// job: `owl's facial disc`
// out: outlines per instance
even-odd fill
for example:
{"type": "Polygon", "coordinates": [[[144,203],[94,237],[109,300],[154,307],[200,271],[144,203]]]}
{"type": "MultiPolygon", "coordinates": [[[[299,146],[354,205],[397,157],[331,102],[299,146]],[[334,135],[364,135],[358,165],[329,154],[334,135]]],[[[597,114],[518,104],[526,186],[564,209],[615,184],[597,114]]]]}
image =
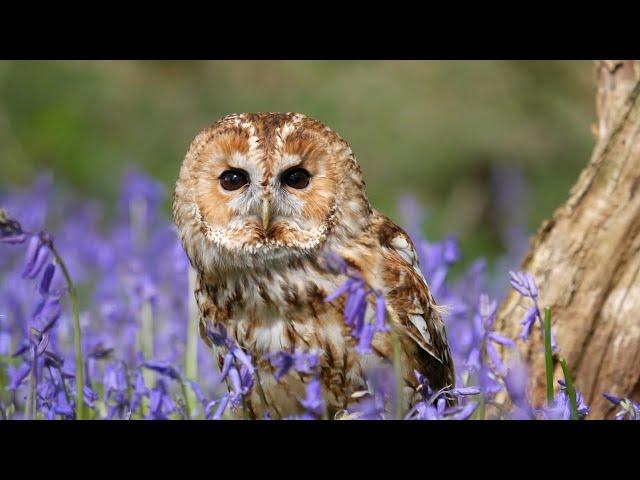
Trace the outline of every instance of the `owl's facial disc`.
{"type": "MultiPolygon", "coordinates": [[[[219,177],[219,192],[222,196],[227,207],[228,225],[232,230],[227,232],[226,248],[234,250],[231,240],[241,239],[242,248],[254,249],[262,254],[282,248],[298,248],[305,249],[314,248],[320,241],[325,229],[326,214],[310,211],[309,204],[317,208],[317,202],[313,199],[315,183],[312,174],[301,164],[305,162],[297,155],[271,162],[261,162],[262,168],[251,173],[231,162],[227,161],[226,168],[219,177]]],[[[236,155],[235,160],[246,164],[246,159],[241,159],[236,155]]]]}
{"type": "MultiPolygon", "coordinates": [[[[174,216],[187,252],[194,263],[207,263],[216,268],[238,268],[268,261],[312,254],[321,248],[334,222],[340,189],[344,190],[345,178],[357,188],[361,187],[351,152],[346,142],[315,120],[296,114],[244,114],[226,117],[196,137],[183,163],[174,201],[174,216]]],[[[347,202],[347,211],[357,207],[359,216],[364,196],[347,202]]]]}

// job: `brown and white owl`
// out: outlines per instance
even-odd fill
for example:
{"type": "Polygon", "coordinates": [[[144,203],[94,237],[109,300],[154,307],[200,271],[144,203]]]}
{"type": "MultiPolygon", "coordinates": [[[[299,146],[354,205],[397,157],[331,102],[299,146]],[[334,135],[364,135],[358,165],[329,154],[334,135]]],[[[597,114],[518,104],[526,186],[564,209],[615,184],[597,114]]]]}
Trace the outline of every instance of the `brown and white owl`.
{"type": "MultiPolygon", "coordinates": [[[[224,325],[230,338],[252,355],[258,369],[262,392],[255,387],[245,402],[252,417],[263,418],[265,405],[259,394],[264,393],[270,415],[282,418],[300,413],[308,377],[292,371],[276,382],[268,356],[283,350],[314,350],[320,352],[320,382],[329,417],[357,403],[358,393],[367,390],[364,369],[394,360],[390,333],[377,332],[372,339],[373,354],[359,355],[355,350],[356,343],[343,319],[344,298],[328,302],[324,299],[346,280],[345,274],[326,267],[326,253],[337,254],[375,290],[384,294],[391,323],[399,334],[402,374],[407,390],[418,388],[414,370],[423,373],[433,390],[454,385],[454,370],[443,323],[419,267],[416,253],[408,235],[388,218],[371,207],[366,195],[362,173],[347,142],[319,121],[297,113],[250,113],[228,115],[197,134],[182,164],[174,195],[173,212],[181,241],[198,276],[195,294],[201,315],[200,334],[212,326],[224,325]]],[[[218,352],[220,363],[224,352],[218,352]]]]}

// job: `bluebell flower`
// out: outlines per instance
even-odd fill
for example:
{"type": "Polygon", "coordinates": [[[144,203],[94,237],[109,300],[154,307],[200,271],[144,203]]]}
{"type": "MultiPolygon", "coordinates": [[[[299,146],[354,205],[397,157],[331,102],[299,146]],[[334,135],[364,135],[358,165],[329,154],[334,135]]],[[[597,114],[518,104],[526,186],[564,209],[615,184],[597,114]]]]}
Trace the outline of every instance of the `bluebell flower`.
{"type": "Polygon", "coordinates": [[[32,235],[28,245],[25,261],[25,266],[22,274],[23,278],[35,279],[47,263],[50,255],[48,245],[50,240],[44,232],[37,235],[32,235]]]}
{"type": "MultiPolygon", "coordinates": [[[[541,411],[543,418],[550,420],[570,420],[572,416],[570,401],[566,388],[566,383],[562,380],[558,380],[560,387],[559,392],[555,395],[553,404],[549,406],[544,407],[541,411]]],[[[589,407],[585,402],[584,398],[580,391],[574,388],[576,396],[577,412],[580,419],[584,418],[589,412],[589,407]]]]}
{"type": "Polygon", "coordinates": [[[49,292],[51,284],[55,271],[55,265],[49,263],[45,268],[39,287],[39,291],[41,295],[47,295],[49,292]]]}
{"type": "Polygon", "coordinates": [[[362,355],[372,353],[372,341],[375,334],[389,331],[386,321],[386,305],[383,293],[371,289],[362,278],[358,272],[351,271],[346,263],[335,259],[335,255],[329,257],[328,263],[333,263],[333,268],[340,268],[342,273],[348,276],[347,280],[340,285],[329,295],[325,298],[325,302],[332,302],[343,295],[347,295],[343,313],[345,324],[351,328],[350,333],[358,342],[356,348],[357,352],[362,355]],[[366,321],[366,313],[371,297],[375,302],[375,322],[371,323],[366,321]]]}
{"type": "Polygon", "coordinates": [[[27,240],[28,236],[23,230],[19,222],[9,217],[5,210],[0,208],[0,243],[15,244],[23,243],[27,240]]]}
{"type": "Polygon", "coordinates": [[[528,309],[526,314],[522,322],[521,321],[522,330],[518,338],[525,340],[529,338],[531,331],[536,320],[538,315],[538,310],[536,306],[533,306],[528,309]]]}
{"type": "Polygon", "coordinates": [[[202,389],[198,383],[192,380],[187,380],[187,384],[189,385],[195,396],[197,400],[201,405],[205,412],[208,402],[202,389]]]}
{"type": "Polygon", "coordinates": [[[142,365],[146,368],[154,371],[169,378],[174,380],[181,381],[181,375],[174,366],[169,363],[164,361],[148,360],[149,361],[144,361],[142,365]]]}
{"type": "Polygon", "coordinates": [[[317,352],[305,352],[301,350],[297,350],[292,353],[284,350],[273,354],[267,355],[267,357],[271,363],[276,369],[274,376],[278,381],[293,368],[296,372],[310,374],[314,373],[319,364],[319,358],[317,352]]]}
{"type": "Polygon", "coordinates": [[[526,272],[517,272],[510,271],[509,274],[511,278],[510,283],[513,288],[524,297],[535,299],[538,297],[538,291],[533,277],[530,273],[526,272]]]}
{"type": "Polygon", "coordinates": [[[143,375],[140,371],[136,371],[134,375],[133,390],[130,405],[130,411],[136,411],[139,407],[141,405],[142,399],[149,396],[149,389],[146,387],[143,375]]]}
{"type": "Polygon", "coordinates": [[[104,401],[107,407],[107,417],[111,419],[118,417],[121,418],[126,410],[129,406],[128,395],[128,383],[124,366],[121,362],[110,362],[105,365],[103,383],[104,393],[104,401]]]}
{"type": "Polygon", "coordinates": [[[207,328],[206,333],[207,337],[217,346],[224,346],[228,349],[228,353],[225,357],[225,365],[233,359],[236,360],[246,367],[249,372],[253,373],[254,367],[251,361],[251,356],[242,350],[232,339],[228,337],[226,329],[223,324],[215,324],[213,327],[207,328]]]}
{"type": "MultiPolygon", "coordinates": [[[[493,331],[494,322],[497,309],[497,302],[490,300],[487,294],[482,294],[479,299],[478,312],[473,318],[473,330],[476,341],[470,352],[465,365],[472,371],[478,372],[484,368],[483,358],[485,351],[489,358],[490,358],[494,373],[500,376],[504,376],[506,369],[495,346],[500,346],[512,349],[516,344],[510,339],[493,331]]],[[[489,373],[483,373],[484,377],[488,377],[489,373]]]]}
{"type": "Polygon", "coordinates": [[[632,400],[627,398],[623,398],[607,393],[603,393],[604,398],[606,399],[614,405],[619,406],[620,410],[616,414],[616,419],[619,420],[629,419],[630,420],[640,420],[640,402],[635,402],[632,400]]]}
{"type": "Polygon", "coordinates": [[[166,420],[170,414],[177,410],[177,408],[170,396],[166,384],[162,379],[158,379],[154,387],[151,391],[149,397],[149,413],[148,418],[158,420],[166,420]]]}
{"type": "Polygon", "coordinates": [[[54,399],[54,403],[52,404],[53,410],[56,414],[60,415],[68,419],[75,419],[75,410],[72,403],[67,398],[66,394],[60,389],[55,395],[54,399]]]}
{"type": "Polygon", "coordinates": [[[321,415],[323,410],[323,401],[322,397],[320,381],[317,379],[313,379],[307,383],[306,388],[306,398],[300,401],[301,405],[310,413],[317,415],[321,415]]]}
{"type": "MultiPolygon", "coordinates": [[[[526,298],[530,298],[533,302],[533,306],[528,309],[521,324],[523,328],[519,336],[522,339],[527,339],[530,335],[534,323],[537,317],[539,321],[544,336],[544,322],[542,316],[541,310],[538,304],[538,289],[533,276],[527,272],[517,272],[510,271],[510,284],[520,295],[526,298]]],[[[552,327],[551,332],[551,346],[553,352],[557,352],[558,348],[554,332],[552,327]]]]}
{"type": "Polygon", "coordinates": [[[230,395],[225,395],[216,401],[212,401],[207,407],[205,411],[205,416],[214,420],[218,420],[221,419],[229,404],[231,399],[230,395]],[[213,407],[217,405],[216,411],[213,411],[213,407]]]}
{"type": "Polygon", "coordinates": [[[7,389],[10,391],[16,391],[18,388],[27,377],[31,371],[31,365],[27,363],[21,363],[19,366],[15,367],[11,365],[9,366],[7,371],[8,377],[8,385],[7,389]]]}
{"type": "Polygon", "coordinates": [[[353,407],[353,412],[357,415],[359,419],[370,420],[384,420],[387,416],[388,412],[394,411],[396,399],[395,380],[395,373],[392,367],[386,365],[366,369],[365,373],[365,377],[367,381],[368,389],[367,395],[359,400],[357,404],[353,407]]]}
{"type": "Polygon", "coordinates": [[[513,419],[534,419],[534,412],[530,404],[528,397],[528,372],[525,364],[519,358],[515,358],[511,363],[504,378],[504,383],[507,391],[515,407],[512,416],[513,419]]]}

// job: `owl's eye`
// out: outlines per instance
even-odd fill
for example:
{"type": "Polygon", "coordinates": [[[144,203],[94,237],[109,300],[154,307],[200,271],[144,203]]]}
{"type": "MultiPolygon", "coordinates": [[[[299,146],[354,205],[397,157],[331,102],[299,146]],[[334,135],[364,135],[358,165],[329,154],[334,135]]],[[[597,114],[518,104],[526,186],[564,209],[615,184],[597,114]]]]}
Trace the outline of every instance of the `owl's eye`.
{"type": "Polygon", "coordinates": [[[220,183],[223,188],[230,191],[236,190],[248,183],[248,177],[246,173],[240,170],[226,170],[220,177],[220,183]]]}
{"type": "Polygon", "coordinates": [[[281,179],[282,183],[283,183],[292,188],[298,189],[302,189],[308,186],[311,177],[309,173],[304,168],[295,167],[284,172],[281,179]]]}

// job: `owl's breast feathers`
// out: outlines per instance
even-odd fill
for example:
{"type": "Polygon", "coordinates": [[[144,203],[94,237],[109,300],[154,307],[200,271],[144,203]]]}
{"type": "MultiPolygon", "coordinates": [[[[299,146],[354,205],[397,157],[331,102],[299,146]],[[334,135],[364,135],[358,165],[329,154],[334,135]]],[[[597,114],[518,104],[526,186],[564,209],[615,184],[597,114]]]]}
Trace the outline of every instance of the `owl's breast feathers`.
{"type": "MultiPolygon", "coordinates": [[[[305,377],[290,372],[277,383],[273,377],[273,369],[264,354],[296,349],[320,351],[321,382],[330,413],[348,407],[354,392],[367,389],[363,370],[367,367],[393,357],[390,336],[386,333],[375,333],[372,344],[375,353],[362,357],[355,352],[355,342],[343,320],[344,297],[327,304],[324,298],[345,281],[344,275],[327,272],[319,258],[291,259],[276,268],[258,271],[249,270],[215,277],[200,275],[195,294],[201,313],[201,335],[210,344],[203,332],[208,322],[224,324],[232,338],[251,353],[261,371],[264,389],[270,404],[283,416],[299,410],[299,399],[304,398],[305,377]]],[[[407,234],[384,215],[373,210],[370,220],[370,228],[358,238],[346,239],[337,250],[352,267],[356,268],[373,288],[384,293],[390,315],[387,320],[396,326],[400,334],[403,376],[407,385],[417,387],[414,369],[423,374],[434,391],[455,384],[454,371],[443,322],[419,267],[417,254],[407,234]]],[[[256,416],[260,416],[260,407],[256,405],[256,416]]],[[[373,316],[373,308],[368,308],[368,315],[373,316]]],[[[256,397],[250,403],[259,404],[256,397]]]]}

